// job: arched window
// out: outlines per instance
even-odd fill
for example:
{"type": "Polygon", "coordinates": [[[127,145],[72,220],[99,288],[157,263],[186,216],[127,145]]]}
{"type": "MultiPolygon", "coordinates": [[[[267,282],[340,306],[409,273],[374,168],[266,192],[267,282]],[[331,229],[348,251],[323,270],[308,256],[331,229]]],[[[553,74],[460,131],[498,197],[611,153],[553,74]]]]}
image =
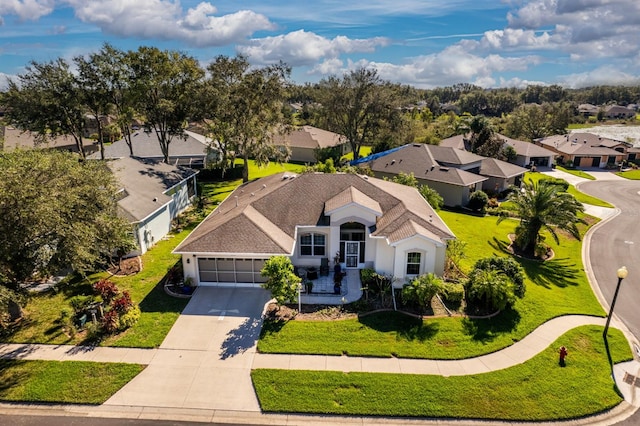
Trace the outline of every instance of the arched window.
{"type": "Polygon", "coordinates": [[[316,233],[309,233],[300,235],[300,256],[325,256],[326,250],[326,237],[324,234],[316,233]]]}

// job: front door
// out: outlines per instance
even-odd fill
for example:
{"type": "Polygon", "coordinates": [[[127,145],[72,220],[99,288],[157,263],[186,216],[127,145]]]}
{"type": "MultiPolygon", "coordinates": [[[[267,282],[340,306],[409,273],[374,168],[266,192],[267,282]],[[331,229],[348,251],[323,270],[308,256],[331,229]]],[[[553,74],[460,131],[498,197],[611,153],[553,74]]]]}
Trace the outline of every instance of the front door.
{"type": "Polygon", "coordinates": [[[359,261],[359,242],[355,241],[346,241],[345,244],[346,255],[345,258],[345,263],[347,268],[357,268],[359,261]]]}

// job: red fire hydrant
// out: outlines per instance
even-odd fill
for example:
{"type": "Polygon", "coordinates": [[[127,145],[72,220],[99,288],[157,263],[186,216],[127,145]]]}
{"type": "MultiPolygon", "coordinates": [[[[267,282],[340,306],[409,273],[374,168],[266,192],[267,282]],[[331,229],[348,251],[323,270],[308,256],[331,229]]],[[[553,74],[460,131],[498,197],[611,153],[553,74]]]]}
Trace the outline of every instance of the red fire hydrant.
{"type": "Polygon", "coordinates": [[[566,347],[562,346],[559,351],[559,360],[560,366],[564,366],[565,364],[565,359],[568,353],[566,347]]]}

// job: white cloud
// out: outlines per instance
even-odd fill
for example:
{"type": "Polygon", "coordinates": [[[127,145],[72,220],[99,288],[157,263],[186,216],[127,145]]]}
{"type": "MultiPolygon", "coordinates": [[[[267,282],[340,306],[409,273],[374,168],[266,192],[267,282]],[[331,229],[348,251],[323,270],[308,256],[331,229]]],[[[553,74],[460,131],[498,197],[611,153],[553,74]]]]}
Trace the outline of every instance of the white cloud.
{"type": "Polygon", "coordinates": [[[3,25],[3,16],[10,15],[16,15],[22,20],[36,20],[43,16],[50,14],[53,10],[54,4],[54,0],[0,0],[0,25],[3,25]]]}
{"type": "Polygon", "coordinates": [[[344,63],[342,60],[335,58],[331,59],[328,59],[322,62],[311,69],[307,74],[318,74],[326,76],[331,75],[339,75],[345,71],[344,67],[344,63]]]}
{"type": "Polygon", "coordinates": [[[66,0],[73,7],[78,18],[84,22],[95,24],[105,32],[120,36],[179,40],[198,47],[225,45],[243,40],[260,30],[272,30],[276,27],[267,17],[249,10],[241,10],[226,15],[216,16],[217,10],[213,5],[204,1],[195,7],[184,11],[177,0],[66,0]]]}
{"type": "Polygon", "coordinates": [[[341,54],[359,52],[373,52],[377,46],[386,46],[391,42],[387,39],[380,37],[369,39],[350,39],[344,36],[338,36],[332,39],[328,39],[311,32],[299,30],[286,34],[277,36],[251,40],[247,45],[238,46],[238,52],[248,56],[252,62],[264,64],[277,62],[281,60],[292,66],[311,65],[326,58],[331,59],[337,59],[341,54]]]}
{"type": "Polygon", "coordinates": [[[613,66],[606,65],[587,72],[567,75],[559,77],[559,83],[565,87],[576,88],[587,87],[595,85],[636,85],[640,84],[640,77],[623,71],[613,66]]]}
{"type": "Polygon", "coordinates": [[[334,74],[340,74],[356,67],[364,67],[376,69],[382,79],[412,85],[423,88],[441,87],[463,82],[471,82],[483,87],[492,87],[496,84],[494,73],[509,71],[521,71],[526,70],[528,66],[539,63],[540,59],[534,56],[515,58],[504,57],[494,54],[483,57],[472,54],[459,45],[454,45],[438,53],[411,58],[404,64],[398,64],[361,60],[357,62],[348,62],[348,66],[338,71],[335,67],[336,63],[331,63],[332,67],[317,67],[313,70],[319,73],[328,69],[334,74]]]}

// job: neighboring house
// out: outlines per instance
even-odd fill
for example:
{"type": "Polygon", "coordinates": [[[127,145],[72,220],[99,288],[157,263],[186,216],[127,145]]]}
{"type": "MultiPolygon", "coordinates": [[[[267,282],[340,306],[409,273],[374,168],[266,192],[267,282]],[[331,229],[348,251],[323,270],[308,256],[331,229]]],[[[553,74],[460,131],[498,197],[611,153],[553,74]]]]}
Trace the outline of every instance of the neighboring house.
{"type": "MultiPolygon", "coordinates": [[[[36,134],[28,131],[24,131],[11,126],[4,126],[2,150],[7,151],[18,149],[48,148],[74,152],[78,152],[77,146],[74,138],[69,135],[60,136],[53,138],[47,138],[43,140],[36,134]]],[[[98,151],[98,146],[96,142],[85,138],[83,142],[85,153],[89,155],[98,151]]]]}
{"type": "Polygon", "coordinates": [[[526,169],[509,163],[480,156],[464,150],[450,147],[421,144],[410,144],[354,161],[351,164],[370,168],[376,177],[391,179],[400,173],[413,174],[420,184],[425,184],[434,189],[441,195],[446,206],[464,206],[468,204],[469,198],[474,191],[481,190],[491,193],[501,192],[513,185],[519,186],[526,169]]]}
{"type": "Polygon", "coordinates": [[[578,113],[586,117],[591,116],[597,116],[600,110],[601,109],[597,106],[591,104],[585,103],[587,104],[580,104],[578,107],[578,113]]]}
{"type": "Polygon", "coordinates": [[[640,160],[640,146],[634,146],[632,147],[627,149],[627,159],[630,161],[635,161],[640,160]]]}
{"type": "Polygon", "coordinates": [[[286,145],[291,149],[291,156],[289,161],[295,162],[312,163],[317,163],[316,151],[319,149],[330,148],[334,148],[338,149],[341,156],[351,151],[351,147],[346,138],[339,134],[321,129],[311,126],[306,125],[295,129],[288,134],[284,135],[277,135],[274,139],[274,144],[279,146],[286,145]]]}
{"type": "MultiPolygon", "coordinates": [[[[556,153],[547,149],[530,142],[512,139],[496,132],[495,137],[500,139],[504,142],[505,146],[511,146],[515,151],[517,155],[515,159],[509,162],[522,167],[531,167],[532,165],[546,167],[552,167],[556,153]]],[[[464,150],[471,150],[469,138],[467,135],[457,135],[440,141],[439,146],[444,146],[464,150]]]]}
{"type": "Polygon", "coordinates": [[[349,269],[369,267],[396,278],[395,286],[402,286],[407,279],[428,272],[443,275],[447,241],[456,237],[415,188],[378,179],[352,174],[334,174],[308,173],[300,175],[284,172],[244,184],[239,187],[204,220],[173,252],[182,255],[184,275],[192,277],[198,285],[237,284],[256,286],[265,281],[260,272],[266,260],[275,255],[286,255],[297,266],[320,266],[324,258],[333,259],[337,252],[342,267],[349,269]]]}
{"type": "Polygon", "coordinates": [[[636,114],[636,110],[617,105],[609,105],[604,108],[604,117],[612,119],[618,119],[633,118],[636,114]]]}
{"type": "Polygon", "coordinates": [[[157,160],[132,157],[123,158],[106,161],[109,167],[115,175],[121,187],[117,195],[119,213],[132,224],[135,238],[139,248],[134,254],[142,254],[168,234],[171,229],[172,220],[191,205],[192,200],[196,195],[196,176],[198,172],[189,168],[170,165],[157,160]]]}
{"type": "MultiPolygon", "coordinates": [[[[185,137],[174,136],[169,146],[169,163],[175,165],[187,166],[191,168],[204,168],[208,164],[217,159],[217,151],[211,148],[209,139],[197,133],[185,131],[185,137]]],[[[137,130],[132,135],[133,156],[163,161],[164,157],[161,150],[157,134],[154,132],[145,132],[141,130],[137,130]]],[[[129,147],[124,139],[122,139],[110,145],[105,145],[105,158],[121,158],[130,156],[130,152],[129,147]]],[[[90,157],[96,159],[101,158],[98,152],[90,157]]]]}
{"type": "Polygon", "coordinates": [[[577,132],[564,135],[556,135],[536,140],[535,143],[557,153],[559,161],[565,164],[570,162],[576,167],[588,168],[593,167],[603,168],[620,164],[626,157],[627,143],[622,141],[601,137],[597,135],[589,133],[579,133],[577,132]]]}

